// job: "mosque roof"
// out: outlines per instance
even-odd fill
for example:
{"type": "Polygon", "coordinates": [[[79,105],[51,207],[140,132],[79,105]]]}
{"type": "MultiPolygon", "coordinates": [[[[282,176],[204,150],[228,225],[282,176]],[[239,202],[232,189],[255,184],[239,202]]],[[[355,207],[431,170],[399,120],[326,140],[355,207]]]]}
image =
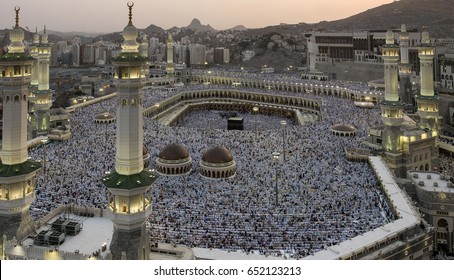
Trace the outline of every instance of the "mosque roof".
{"type": "Polygon", "coordinates": [[[99,114],[95,116],[95,120],[114,120],[115,118],[115,116],[107,112],[106,112],[99,114]]]}
{"type": "Polygon", "coordinates": [[[8,53],[1,57],[0,56],[0,61],[24,61],[35,60],[33,57],[27,54],[23,53],[8,53]]]}
{"type": "Polygon", "coordinates": [[[182,145],[178,144],[169,144],[160,152],[159,157],[160,159],[167,160],[180,160],[188,158],[189,156],[188,150],[182,145]]]}
{"type": "Polygon", "coordinates": [[[6,165],[2,163],[0,163],[0,177],[12,177],[29,174],[36,171],[42,167],[41,163],[32,160],[28,160],[24,162],[19,164],[10,165],[6,165]]]}
{"type": "Polygon", "coordinates": [[[131,190],[146,187],[152,185],[158,176],[155,172],[147,170],[143,170],[143,171],[137,174],[127,175],[122,175],[116,172],[116,171],[102,178],[102,182],[107,188],[114,189],[131,190]]]}
{"type": "Polygon", "coordinates": [[[332,130],[342,132],[355,132],[358,130],[352,125],[339,124],[331,127],[332,130]]]}
{"type": "Polygon", "coordinates": [[[125,52],[121,52],[117,57],[113,59],[113,61],[118,62],[145,62],[147,59],[139,53],[131,52],[129,53],[125,52]]]}
{"type": "Polygon", "coordinates": [[[227,148],[217,146],[212,148],[205,152],[202,158],[204,162],[216,164],[221,163],[227,163],[233,161],[233,157],[229,150],[225,149],[227,148]]]}

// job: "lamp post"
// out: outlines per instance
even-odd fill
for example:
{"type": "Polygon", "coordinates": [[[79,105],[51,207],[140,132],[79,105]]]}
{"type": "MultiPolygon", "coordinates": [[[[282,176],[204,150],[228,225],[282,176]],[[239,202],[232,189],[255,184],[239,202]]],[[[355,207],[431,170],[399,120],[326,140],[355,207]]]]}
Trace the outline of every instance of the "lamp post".
{"type": "Polygon", "coordinates": [[[43,145],[43,164],[44,178],[44,182],[46,185],[46,171],[47,173],[46,166],[46,145],[49,140],[48,137],[44,137],[44,138],[40,140],[43,145]]]}
{"type": "Polygon", "coordinates": [[[286,160],[286,144],[285,133],[287,122],[284,120],[283,120],[279,123],[281,124],[283,141],[283,158],[285,162],[286,160]]]}
{"type": "Polygon", "coordinates": [[[279,173],[278,175],[279,169],[280,154],[281,155],[279,152],[273,152],[272,155],[272,159],[275,166],[275,205],[277,208],[278,204],[278,181],[279,173]]]}
{"type": "Polygon", "coordinates": [[[108,130],[108,123],[107,119],[109,115],[110,114],[106,112],[105,114],[104,112],[105,124],[105,144],[107,145],[108,132],[107,128],[108,130]]]}
{"type": "Polygon", "coordinates": [[[259,108],[255,106],[252,108],[253,112],[255,121],[254,124],[255,135],[255,139],[257,139],[258,134],[257,127],[257,114],[259,110],[259,108]]]}
{"type": "Polygon", "coordinates": [[[159,112],[160,104],[158,103],[155,105],[156,109],[156,136],[158,136],[159,132],[159,112]]]}

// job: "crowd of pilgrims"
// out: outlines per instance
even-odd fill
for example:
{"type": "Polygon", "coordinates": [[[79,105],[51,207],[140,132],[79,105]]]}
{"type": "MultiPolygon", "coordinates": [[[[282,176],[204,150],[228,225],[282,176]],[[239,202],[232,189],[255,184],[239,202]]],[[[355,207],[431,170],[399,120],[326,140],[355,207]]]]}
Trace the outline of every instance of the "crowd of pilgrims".
{"type": "MultiPolygon", "coordinates": [[[[367,127],[381,124],[379,109],[362,109],[355,107],[352,101],[331,97],[318,97],[307,94],[300,94],[308,97],[323,98],[322,116],[320,121],[299,125],[288,119],[284,134],[279,122],[284,118],[276,116],[255,115],[245,112],[238,112],[244,119],[245,130],[227,130],[227,120],[223,118],[221,112],[209,111],[195,111],[183,119],[178,127],[167,127],[151,118],[144,118],[144,143],[151,156],[150,168],[155,168],[155,160],[162,149],[170,143],[181,144],[187,148],[193,160],[192,171],[189,175],[176,177],[160,176],[151,189],[153,199],[152,214],[146,222],[151,241],[180,244],[192,247],[215,248],[294,258],[300,258],[378,227],[393,219],[390,209],[379,188],[376,178],[367,163],[349,162],[344,158],[344,147],[360,147],[367,134],[367,127]],[[200,176],[198,164],[204,152],[213,146],[223,146],[231,152],[237,164],[237,175],[231,179],[212,180],[200,176]],[[340,123],[352,125],[358,129],[357,136],[352,138],[334,136],[330,131],[330,126],[340,123]],[[275,150],[285,154],[278,163],[273,163],[271,155],[275,150]]],[[[116,107],[116,98],[108,100],[79,109],[71,115],[72,139],[62,142],[49,142],[44,149],[42,145],[30,150],[30,157],[41,160],[46,152],[46,169],[37,176],[36,198],[31,207],[31,215],[36,221],[61,204],[74,204],[90,207],[107,208],[107,191],[100,181],[107,171],[115,170],[115,124],[95,124],[94,116],[107,111],[115,115],[116,107]]],[[[197,89],[202,86],[192,86],[169,92],[164,89],[152,89],[144,91],[144,104],[150,106],[184,90],[197,89]]]]}

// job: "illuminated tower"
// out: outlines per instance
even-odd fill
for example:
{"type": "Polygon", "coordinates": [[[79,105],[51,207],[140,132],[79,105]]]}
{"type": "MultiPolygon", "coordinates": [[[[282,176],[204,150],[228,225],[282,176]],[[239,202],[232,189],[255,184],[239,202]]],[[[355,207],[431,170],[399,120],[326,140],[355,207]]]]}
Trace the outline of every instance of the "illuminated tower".
{"type": "Polygon", "coordinates": [[[145,73],[144,73],[147,78],[147,82],[148,81],[149,73],[148,52],[149,46],[148,41],[148,37],[146,33],[143,33],[141,37],[141,42],[139,47],[139,51],[142,56],[147,60],[145,68],[145,73]]]}
{"type": "Polygon", "coordinates": [[[383,134],[383,145],[388,163],[391,169],[395,170],[399,168],[402,155],[401,150],[401,126],[403,122],[403,104],[399,101],[398,88],[398,70],[399,50],[399,46],[395,45],[394,40],[394,35],[392,31],[388,31],[386,34],[386,44],[381,47],[382,57],[384,61],[385,91],[385,97],[381,104],[382,117],[385,127],[383,134]]]}
{"type": "Polygon", "coordinates": [[[10,35],[11,43],[8,48],[8,53],[0,58],[0,70],[3,86],[3,129],[2,148],[0,168],[0,236],[5,234],[10,238],[14,237],[19,241],[34,231],[34,224],[29,213],[29,208],[35,197],[34,191],[35,175],[41,168],[40,164],[28,158],[27,135],[27,115],[28,87],[31,81],[31,72],[34,61],[32,57],[25,53],[25,48],[23,43],[24,33],[19,26],[19,7],[16,7],[16,24],[10,35]]]}
{"type": "Polygon", "coordinates": [[[132,22],[132,11],[133,3],[128,3],[129,11],[129,22],[123,31],[124,42],[122,46],[122,52],[112,61],[115,68],[115,85],[118,90],[117,113],[116,162],[114,171],[103,178],[102,182],[108,188],[108,214],[114,224],[114,232],[110,247],[111,252],[114,259],[121,259],[123,251],[127,259],[147,259],[149,255],[149,244],[144,222],[151,213],[151,186],[157,177],[154,172],[143,169],[143,114],[141,89],[145,82],[145,71],[146,59],[138,51],[139,45],[137,41],[138,32],[132,22]]]}
{"type": "Polygon", "coordinates": [[[407,105],[412,104],[413,106],[412,85],[410,80],[411,74],[412,66],[409,62],[409,35],[406,29],[405,23],[401,25],[400,41],[400,56],[401,58],[399,66],[399,80],[400,78],[399,87],[399,93],[400,99],[403,103],[407,105]]]}
{"type": "Polygon", "coordinates": [[[420,76],[421,90],[420,94],[417,98],[418,113],[421,119],[419,128],[429,130],[432,136],[438,136],[439,124],[438,97],[434,95],[434,76],[433,71],[434,47],[430,42],[429,34],[426,30],[422,32],[421,44],[418,50],[418,54],[420,61],[420,76]]]}
{"type": "Polygon", "coordinates": [[[34,106],[36,126],[36,131],[37,135],[47,135],[50,128],[50,117],[49,110],[52,105],[52,92],[49,88],[49,68],[51,53],[52,48],[48,41],[48,36],[46,32],[46,27],[44,27],[44,32],[41,37],[41,40],[37,48],[38,50],[38,60],[37,62],[39,71],[38,72],[38,90],[34,92],[34,106]]]}
{"type": "Polygon", "coordinates": [[[37,90],[38,89],[39,79],[39,69],[38,58],[39,52],[38,48],[40,41],[39,35],[37,32],[37,28],[36,30],[33,37],[33,44],[30,45],[30,54],[35,60],[34,64],[33,65],[32,71],[31,86],[33,90],[37,90]]]}
{"type": "Polygon", "coordinates": [[[172,77],[174,76],[174,72],[173,53],[174,53],[173,49],[174,45],[174,41],[170,32],[169,31],[167,42],[166,40],[167,52],[167,65],[166,67],[167,77],[172,77]]]}

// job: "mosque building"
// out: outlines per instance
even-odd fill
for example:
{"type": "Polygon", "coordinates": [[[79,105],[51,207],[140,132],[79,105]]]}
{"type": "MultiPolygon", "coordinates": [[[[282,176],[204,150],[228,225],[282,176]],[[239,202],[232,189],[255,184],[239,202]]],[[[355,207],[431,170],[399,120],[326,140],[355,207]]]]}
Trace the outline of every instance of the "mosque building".
{"type": "MultiPolygon", "coordinates": [[[[421,34],[422,42],[419,51],[421,66],[421,92],[415,99],[409,84],[408,39],[403,25],[399,45],[395,44],[394,32],[386,32],[386,43],[382,47],[384,66],[385,95],[380,104],[383,126],[371,128],[370,144],[382,148],[384,159],[365,153],[351,156],[356,161],[368,161],[380,184],[395,219],[388,223],[311,255],[307,259],[427,259],[431,253],[433,246],[432,228],[428,228],[413,204],[398,186],[393,175],[400,178],[410,177],[419,196],[423,212],[430,216],[432,225],[436,227],[438,247],[442,243],[450,253],[453,249],[452,218],[443,218],[452,206],[451,183],[444,177],[437,177],[437,182],[423,179],[432,180],[427,173],[438,170],[438,149],[435,142],[441,130],[438,109],[438,97],[434,94],[433,67],[434,48],[426,30],[421,34]],[[404,113],[416,98],[419,119],[413,120],[404,113]],[[431,204],[440,202],[444,208],[435,209],[431,204]],[[430,184],[435,190],[424,190],[430,184]],[[400,92],[398,76],[401,80],[400,92]]],[[[184,145],[172,143],[161,150],[155,162],[156,170],[144,167],[150,160],[150,155],[144,143],[144,93],[141,88],[146,84],[149,68],[147,61],[147,38],[145,34],[138,43],[139,31],[133,24],[132,3],[128,3],[129,20],[123,32],[122,50],[112,62],[115,68],[114,83],[117,90],[116,101],[116,116],[105,113],[97,115],[93,121],[106,125],[106,146],[107,142],[107,124],[116,122],[115,168],[99,180],[107,190],[107,209],[86,209],[64,205],[57,214],[68,213],[99,218],[111,242],[102,244],[102,251],[108,251],[112,259],[142,260],[163,258],[174,259],[195,259],[192,249],[174,244],[156,244],[146,229],[147,218],[152,214],[152,188],[159,176],[177,176],[190,174],[192,170],[192,157],[184,145]]],[[[37,135],[46,135],[50,129],[51,117],[49,112],[53,93],[49,88],[49,68],[50,50],[46,30],[41,37],[35,32],[29,55],[25,54],[24,34],[19,25],[19,8],[16,8],[16,24],[10,35],[9,53],[0,58],[0,66],[3,88],[3,138],[0,168],[0,233],[6,239],[23,240],[36,230],[29,213],[30,206],[35,198],[35,176],[44,166],[28,158],[27,139],[27,106],[29,97],[33,99],[37,135]]],[[[209,97],[236,100],[242,106],[251,107],[251,102],[272,105],[285,105],[299,113],[295,108],[310,110],[315,116],[321,112],[319,101],[305,98],[246,92],[212,89],[201,93],[196,90],[164,101],[153,110],[166,110],[172,106],[166,103],[209,97]]],[[[230,179],[237,174],[237,160],[226,147],[216,146],[205,150],[199,161],[199,176],[210,179],[230,179]]],[[[170,33],[167,40],[167,63],[165,67],[167,78],[178,76],[177,67],[173,63],[173,39],[170,33]]],[[[352,125],[340,124],[330,127],[334,137],[355,137],[358,129],[352,125]]],[[[42,254],[35,258],[62,259],[86,258],[75,251],[65,256],[52,250],[40,249],[42,254]]],[[[315,87],[299,85],[286,86],[279,82],[277,90],[303,93],[315,91],[315,87]]],[[[20,257],[36,256],[37,246],[28,246],[29,253],[20,257]]],[[[336,94],[333,87],[329,95],[354,97],[339,90],[336,94]]],[[[71,221],[59,219],[52,221],[52,228],[60,222],[69,225],[71,221]]],[[[62,246],[65,236],[60,233],[55,244],[62,246]]],[[[271,109],[281,113],[288,109],[282,107],[271,109]]],[[[49,237],[44,231],[36,236],[49,237]]],[[[14,247],[24,248],[23,244],[13,244],[14,247]]],[[[246,88],[253,83],[243,83],[246,88]]],[[[74,231],[80,234],[80,228],[74,231]]]]}
{"type": "MultiPolygon", "coordinates": [[[[383,126],[379,127],[370,127],[369,132],[369,143],[383,150],[389,167],[397,177],[406,178],[408,170],[438,170],[438,148],[435,143],[439,134],[438,121],[439,123],[437,99],[434,95],[433,72],[433,48],[430,44],[430,39],[427,30],[422,33],[422,44],[419,50],[421,63],[421,92],[416,98],[418,105],[418,113],[420,121],[409,118],[404,112],[405,103],[399,95],[398,86],[398,71],[399,47],[394,42],[394,35],[392,31],[387,31],[386,44],[382,46],[383,58],[385,66],[385,98],[381,103],[383,126]]],[[[405,55],[403,55],[404,61],[405,66],[405,55]]]]}

